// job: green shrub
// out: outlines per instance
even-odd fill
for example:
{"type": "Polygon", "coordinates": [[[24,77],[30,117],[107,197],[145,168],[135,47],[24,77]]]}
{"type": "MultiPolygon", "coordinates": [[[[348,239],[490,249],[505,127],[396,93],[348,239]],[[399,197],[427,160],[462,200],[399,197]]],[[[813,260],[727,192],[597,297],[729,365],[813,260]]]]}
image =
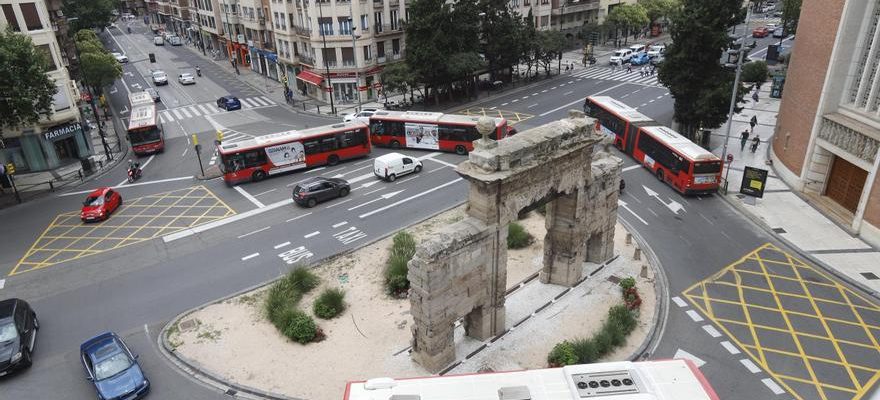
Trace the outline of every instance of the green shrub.
{"type": "Polygon", "coordinates": [[[344,297],[345,293],[343,290],[336,288],[327,288],[317,298],[313,306],[313,310],[316,316],[323,319],[330,319],[335,317],[344,311],[345,309],[344,297]]]}
{"type": "Polygon", "coordinates": [[[313,319],[303,312],[296,310],[292,315],[288,323],[282,330],[282,334],[291,339],[299,343],[304,344],[308,343],[314,339],[317,331],[317,327],[313,319]]]}
{"type": "Polygon", "coordinates": [[[742,81],[745,82],[761,83],[765,82],[768,78],[769,73],[766,61],[753,61],[747,63],[742,66],[742,81]]]}
{"type": "Polygon", "coordinates": [[[409,233],[405,231],[401,231],[396,234],[393,239],[392,249],[392,253],[395,253],[407,258],[407,261],[414,256],[416,248],[416,242],[414,237],[409,233]]]}
{"type": "Polygon", "coordinates": [[[302,294],[307,293],[319,285],[320,281],[318,277],[309,269],[303,266],[296,266],[285,278],[294,290],[296,290],[302,294]]]}
{"type": "Polygon", "coordinates": [[[536,209],[537,212],[543,216],[546,216],[546,211],[547,203],[543,203],[538,207],[536,209]]]}
{"type": "Polygon", "coordinates": [[[548,356],[548,361],[551,365],[558,366],[572,365],[577,363],[578,359],[574,347],[571,342],[564,341],[555,345],[548,356]]]}
{"type": "Polygon", "coordinates": [[[603,325],[602,329],[593,337],[593,343],[595,347],[596,352],[600,357],[605,355],[611,352],[614,347],[613,342],[614,340],[611,333],[603,325]]]}
{"type": "Polygon", "coordinates": [[[282,322],[282,315],[286,312],[294,309],[301,298],[302,294],[293,288],[287,279],[281,279],[273,284],[270,288],[264,304],[267,318],[278,328],[281,329],[286,325],[282,322]]]}
{"type": "Polygon", "coordinates": [[[571,342],[579,363],[583,364],[586,363],[592,363],[598,360],[601,356],[596,352],[596,348],[592,340],[585,338],[580,339],[576,339],[571,342]]]}
{"type": "Polygon", "coordinates": [[[518,249],[526,247],[532,243],[533,239],[532,235],[527,232],[521,225],[515,222],[511,222],[508,226],[508,230],[507,243],[508,249],[518,249]]]}
{"type": "Polygon", "coordinates": [[[608,319],[606,323],[620,326],[625,334],[629,334],[634,330],[638,323],[635,313],[623,305],[616,305],[609,310],[608,319]]]}
{"type": "Polygon", "coordinates": [[[413,236],[407,232],[401,231],[394,236],[388,263],[386,266],[384,273],[386,289],[390,295],[400,295],[406,292],[409,288],[409,282],[407,277],[408,271],[408,263],[415,254],[416,246],[416,242],[413,236]]]}
{"type": "Polygon", "coordinates": [[[619,285],[624,293],[625,293],[627,289],[629,289],[633,287],[635,287],[636,282],[634,278],[632,277],[628,277],[623,279],[619,282],[619,285]]]}

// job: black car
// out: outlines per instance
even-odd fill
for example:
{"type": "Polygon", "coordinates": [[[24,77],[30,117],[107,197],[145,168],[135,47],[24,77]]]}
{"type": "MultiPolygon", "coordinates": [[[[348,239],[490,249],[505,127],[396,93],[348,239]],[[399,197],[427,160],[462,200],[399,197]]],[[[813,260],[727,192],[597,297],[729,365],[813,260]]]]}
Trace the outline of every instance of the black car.
{"type": "Polygon", "coordinates": [[[154,102],[161,102],[161,99],[159,94],[157,90],[151,87],[144,90],[152,97],[152,98],[154,102]]]}
{"type": "Polygon", "coordinates": [[[27,302],[15,298],[0,301],[0,377],[18,369],[30,367],[32,363],[31,355],[33,351],[39,325],[36,315],[27,302]]]}
{"type": "Polygon", "coordinates": [[[304,180],[300,182],[294,187],[292,195],[294,200],[297,204],[309,207],[314,207],[317,203],[333,199],[339,197],[344,197],[348,195],[350,191],[349,183],[345,180],[337,178],[330,178],[317,177],[304,180]]]}

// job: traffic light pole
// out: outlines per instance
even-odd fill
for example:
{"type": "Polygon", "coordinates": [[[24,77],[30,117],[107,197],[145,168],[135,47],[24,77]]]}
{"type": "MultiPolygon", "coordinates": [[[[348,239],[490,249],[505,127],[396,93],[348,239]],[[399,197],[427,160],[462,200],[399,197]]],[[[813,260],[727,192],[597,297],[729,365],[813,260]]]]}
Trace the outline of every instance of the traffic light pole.
{"type": "Polygon", "coordinates": [[[22,200],[15,184],[14,177],[14,176],[10,174],[11,175],[7,175],[10,181],[11,185],[13,189],[16,200],[19,204],[22,203],[22,200]]]}

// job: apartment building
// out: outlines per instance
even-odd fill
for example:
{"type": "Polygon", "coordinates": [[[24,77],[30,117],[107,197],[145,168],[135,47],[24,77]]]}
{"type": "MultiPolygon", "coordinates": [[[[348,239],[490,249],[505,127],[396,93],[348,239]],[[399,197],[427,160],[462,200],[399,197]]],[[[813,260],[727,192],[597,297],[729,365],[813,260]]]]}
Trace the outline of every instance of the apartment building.
{"type": "Polygon", "coordinates": [[[620,4],[636,4],[638,0],[510,0],[511,7],[525,18],[531,13],[537,30],[561,30],[565,32],[574,32],[580,29],[585,23],[603,23],[605,19],[613,8],[620,4]]]}
{"type": "Polygon", "coordinates": [[[170,26],[166,25],[166,29],[175,32],[178,36],[185,37],[190,36],[186,33],[190,31],[191,23],[191,17],[189,3],[192,0],[170,0],[170,26]]]}
{"type": "Polygon", "coordinates": [[[55,83],[58,89],[54,97],[52,106],[53,112],[49,118],[44,118],[35,125],[14,129],[4,128],[2,133],[3,137],[3,144],[0,148],[0,162],[4,163],[13,162],[17,171],[38,171],[51,170],[94,154],[88,134],[83,130],[77,105],[80,96],[75,83],[70,77],[65,67],[66,63],[55,35],[58,25],[52,23],[45,0],[0,0],[2,15],[0,19],[0,29],[8,29],[30,36],[35,46],[46,55],[49,64],[48,75],[55,83]]]}
{"type": "Polygon", "coordinates": [[[880,110],[880,3],[876,0],[804,0],[796,40],[793,47],[775,134],[772,141],[770,156],[777,174],[801,193],[813,204],[834,218],[843,226],[876,246],[880,246],[880,110]]]}

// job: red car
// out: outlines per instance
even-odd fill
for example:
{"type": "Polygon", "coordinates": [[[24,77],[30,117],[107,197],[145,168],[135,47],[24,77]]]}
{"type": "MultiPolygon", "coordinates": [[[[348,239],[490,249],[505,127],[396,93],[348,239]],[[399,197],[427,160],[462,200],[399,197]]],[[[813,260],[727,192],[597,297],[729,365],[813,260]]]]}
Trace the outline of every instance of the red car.
{"type": "Polygon", "coordinates": [[[752,34],[754,38],[762,38],[766,37],[770,34],[770,30],[766,27],[759,27],[754,29],[752,34]]]}
{"type": "Polygon", "coordinates": [[[83,202],[83,206],[81,210],[81,220],[85,222],[103,220],[109,218],[110,214],[122,205],[122,199],[119,193],[107,187],[103,187],[95,190],[88,195],[87,199],[83,202]]]}

